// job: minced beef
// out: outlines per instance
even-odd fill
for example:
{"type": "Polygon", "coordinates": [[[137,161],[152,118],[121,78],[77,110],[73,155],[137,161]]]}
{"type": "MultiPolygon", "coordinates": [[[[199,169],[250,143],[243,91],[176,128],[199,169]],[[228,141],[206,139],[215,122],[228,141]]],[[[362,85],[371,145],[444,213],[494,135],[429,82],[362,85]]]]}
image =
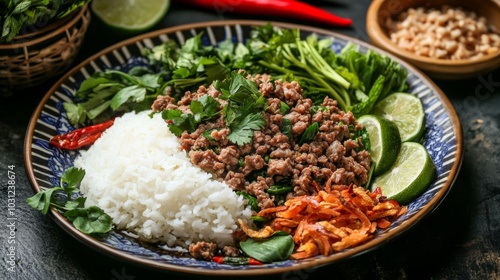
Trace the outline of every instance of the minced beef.
{"type": "MultiPolygon", "coordinates": [[[[283,201],[283,197],[268,194],[266,190],[274,184],[289,185],[294,189],[286,196],[312,195],[330,178],[334,184],[348,184],[362,185],[366,183],[371,160],[368,152],[362,147],[359,140],[354,138],[354,132],[363,128],[356,121],[353,114],[339,109],[336,100],[327,97],[317,106],[311,99],[305,98],[299,83],[271,79],[269,75],[261,74],[253,76],[249,75],[246,77],[256,82],[261,93],[267,100],[266,109],[262,113],[267,124],[259,131],[255,131],[251,143],[239,146],[228,140],[229,131],[222,116],[202,124],[192,133],[183,132],[179,139],[182,146],[188,153],[193,163],[226,183],[235,190],[244,191],[257,198],[259,206],[263,209],[275,206],[283,201]],[[299,140],[310,125],[314,122],[318,123],[319,131],[310,142],[300,144],[299,140]],[[291,125],[291,139],[285,134],[284,125],[285,118],[291,125]],[[281,112],[282,101],[290,107],[283,115],[281,112]],[[210,135],[212,139],[208,140],[203,135],[203,131],[212,130],[210,135]]],[[[205,95],[209,95],[219,101],[221,110],[227,101],[218,98],[221,94],[211,85],[207,87],[202,86],[195,92],[187,92],[177,103],[168,95],[158,97],[152,107],[155,112],[165,109],[177,109],[190,114],[189,103],[205,95]]]]}
{"type": "Polygon", "coordinates": [[[192,257],[196,259],[202,259],[206,260],[211,261],[217,252],[218,248],[217,244],[212,242],[208,242],[200,241],[201,242],[191,243],[189,247],[189,252],[192,257]]]}

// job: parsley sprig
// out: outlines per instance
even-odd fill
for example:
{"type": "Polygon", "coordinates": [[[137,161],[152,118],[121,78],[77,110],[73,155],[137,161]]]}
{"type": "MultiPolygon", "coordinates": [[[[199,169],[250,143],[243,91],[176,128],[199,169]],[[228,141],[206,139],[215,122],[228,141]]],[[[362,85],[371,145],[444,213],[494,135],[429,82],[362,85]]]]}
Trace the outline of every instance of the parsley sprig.
{"type": "Polygon", "coordinates": [[[224,108],[224,117],[226,122],[226,126],[230,129],[229,140],[237,145],[243,145],[251,142],[253,136],[253,132],[259,130],[266,124],[262,112],[264,110],[265,100],[258,89],[257,84],[251,80],[245,78],[241,73],[233,72],[228,80],[220,81],[216,81],[213,86],[222,93],[222,98],[228,100],[228,104],[224,108]]]}
{"type": "Polygon", "coordinates": [[[63,105],[70,122],[75,126],[85,125],[87,122],[94,123],[98,123],[107,120],[113,116],[123,112],[127,112],[133,110],[140,111],[149,109],[156,96],[162,92],[164,88],[163,77],[162,73],[155,73],[145,67],[137,66],[131,69],[126,73],[121,71],[108,69],[103,72],[97,72],[87,79],[82,82],[75,95],[75,100],[80,100],[83,102],[65,102],[63,105]]]}
{"type": "Polygon", "coordinates": [[[63,212],[65,217],[72,222],[75,227],[82,232],[87,234],[106,233],[112,229],[112,220],[110,216],[106,214],[103,210],[96,206],[84,207],[86,198],[78,196],[79,186],[85,175],[85,170],[73,167],[65,171],[61,177],[59,186],[44,190],[27,199],[27,203],[32,207],[40,211],[45,215],[51,206],[63,212]],[[61,195],[57,197],[57,194],[65,194],[65,198],[61,195]]]}
{"type": "Polygon", "coordinates": [[[0,31],[1,29],[0,43],[12,41],[15,36],[20,34],[24,31],[35,31],[52,21],[63,18],[73,11],[91,1],[89,0],[10,0],[8,1],[0,1],[0,31]]]}
{"type": "Polygon", "coordinates": [[[251,142],[254,131],[260,130],[265,124],[265,120],[262,113],[265,107],[265,99],[261,94],[255,82],[244,77],[242,73],[232,72],[230,77],[222,81],[218,80],[214,82],[214,87],[222,93],[220,98],[227,101],[227,103],[222,110],[218,110],[220,103],[211,96],[205,95],[190,103],[190,109],[192,113],[184,113],[178,109],[167,109],[162,112],[162,117],[169,122],[169,128],[171,132],[178,136],[185,131],[191,133],[195,131],[200,123],[210,120],[216,116],[223,117],[226,125],[231,130],[227,138],[236,145],[244,145],[251,142]]]}
{"type": "Polygon", "coordinates": [[[212,97],[207,95],[204,95],[197,100],[193,100],[190,104],[190,109],[192,114],[188,113],[184,113],[178,109],[170,109],[162,111],[162,118],[169,121],[169,130],[177,136],[179,136],[185,131],[194,132],[198,126],[201,122],[210,120],[215,116],[221,112],[218,109],[220,103],[212,97]]]}

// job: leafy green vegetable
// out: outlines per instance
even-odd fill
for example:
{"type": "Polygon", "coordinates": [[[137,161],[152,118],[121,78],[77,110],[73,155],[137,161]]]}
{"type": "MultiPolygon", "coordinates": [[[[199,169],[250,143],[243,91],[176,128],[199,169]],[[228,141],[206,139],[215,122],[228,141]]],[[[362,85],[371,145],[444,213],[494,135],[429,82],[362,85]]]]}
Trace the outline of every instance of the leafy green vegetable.
{"type": "Polygon", "coordinates": [[[237,145],[243,145],[251,142],[254,131],[260,130],[266,123],[262,114],[265,104],[263,96],[260,93],[255,82],[245,78],[241,73],[233,72],[229,78],[223,81],[214,81],[214,87],[222,93],[222,98],[229,102],[224,107],[223,112],[226,125],[230,130],[228,139],[237,145]]]}
{"type": "Polygon", "coordinates": [[[228,103],[224,108],[224,114],[227,126],[230,130],[228,137],[229,140],[238,145],[243,145],[251,142],[253,136],[253,132],[261,129],[266,124],[262,114],[263,108],[263,101],[258,99],[252,98],[252,95],[244,92],[232,92],[228,103]]]}
{"type": "Polygon", "coordinates": [[[313,123],[307,127],[305,131],[301,136],[299,143],[301,145],[305,143],[311,142],[319,131],[319,124],[316,122],[313,123]]]}
{"type": "Polygon", "coordinates": [[[289,192],[293,191],[293,186],[289,185],[272,185],[267,189],[267,193],[273,195],[285,194],[289,192]]]}
{"type": "Polygon", "coordinates": [[[76,228],[82,232],[87,234],[98,233],[104,233],[109,232],[112,228],[111,218],[106,214],[103,210],[96,206],[91,206],[87,208],[82,208],[78,207],[65,212],[64,216],[70,220],[76,228]]]}
{"type": "Polygon", "coordinates": [[[356,45],[353,43],[348,43],[337,57],[336,62],[337,64],[346,68],[353,74],[357,75],[360,82],[365,87],[360,89],[365,92],[370,90],[380,76],[385,77],[384,85],[378,100],[380,100],[391,92],[398,92],[405,91],[408,86],[406,82],[407,76],[407,70],[401,65],[387,56],[378,53],[372,50],[368,50],[365,54],[358,51],[356,45]]]}
{"type": "Polygon", "coordinates": [[[14,37],[21,34],[21,32],[33,32],[57,19],[61,19],[80,7],[90,2],[90,0],[7,0],[9,1],[4,0],[0,2],[0,25],[1,29],[0,43],[8,42],[12,41],[14,37]]]}
{"type": "Polygon", "coordinates": [[[365,150],[370,151],[371,147],[370,139],[369,136],[368,132],[364,126],[363,129],[359,130],[355,130],[353,134],[355,139],[359,139],[360,140],[362,145],[360,145],[361,149],[361,150],[365,150]]]}
{"type": "Polygon", "coordinates": [[[250,205],[253,210],[258,212],[259,210],[260,212],[260,207],[258,206],[258,202],[257,198],[251,195],[246,192],[242,191],[236,191],[237,194],[242,196],[248,201],[248,205],[250,205]]]}
{"type": "Polygon", "coordinates": [[[169,130],[176,135],[179,136],[185,131],[188,131],[190,133],[195,131],[198,126],[201,122],[209,120],[215,116],[220,113],[218,109],[220,103],[212,97],[207,95],[204,95],[197,100],[193,100],[190,104],[190,109],[193,114],[183,113],[177,109],[170,109],[162,111],[162,118],[166,120],[170,121],[169,130]]]}
{"type": "Polygon", "coordinates": [[[294,242],[292,236],[286,233],[282,234],[284,235],[274,233],[274,235],[268,238],[264,239],[254,239],[250,238],[244,241],[240,242],[240,247],[247,255],[256,259],[263,262],[268,262],[280,261],[288,259],[292,253],[294,248],[294,242]]]}
{"type": "Polygon", "coordinates": [[[253,135],[254,131],[258,131],[265,125],[265,121],[261,113],[255,114],[249,114],[245,116],[237,122],[233,122],[230,126],[231,131],[228,137],[229,140],[238,145],[243,145],[251,142],[253,135]]]}
{"type": "Polygon", "coordinates": [[[185,45],[179,46],[175,41],[171,40],[150,49],[144,49],[143,54],[150,62],[154,66],[160,71],[170,76],[170,80],[166,82],[168,86],[173,86],[177,96],[182,96],[186,90],[192,89],[197,87],[201,84],[209,84],[216,80],[224,80],[229,73],[231,68],[225,65],[229,63],[234,51],[234,45],[229,41],[225,42],[221,42],[217,48],[213,46],[204,46],[201,40],[203,33],[199,34],[186,40],[185,45]]]}
{"type": "Polygon", "coordinates": [[[284,134],[289,138],[287,139],[291,140],[293,136],[292,129],[292,124],[290,119],[283,118],[282,121],[282,126],[281,130],[283,134],[284,134]]]}
{"type": "MultiPolygon", "coordinates": [[[[269,24],[265,26],[257,27],[252,30],[251,38],[246,44],[253,56],[251,60],[262,66],[265,72],[277,77],[281,74],[285,80],[297,79],[304,89],[304,94],[317,102],[321,102],[325,96],[329,96],[339,101],[339,107],[345,111],[351,110],[354,105],[360,102],[365,101],[376,80],[381,76],[385,77],[383,88],[377,100],[370,100],[370,104],[379,100],[390,92],[399,91],[404,91],[407,87],[406,79],[407,75],[406,69],[388,57],[370,50],[365,53],[358,50],[354,44],[348,43],[338,55],[330,47],[332,40],[328,38],[319,39],[314,34],[302,40],[298,30],[293,30],[274,28],[269,24]]],[[[366,108],[374,106],[366,104],[366,108]]]]}
{"type": "Polygon", "coordinates": [[[281,101],[280,104],[280,112],[283,116],[284,115],[290,110],[290,108],[285,102],[281,101]]]}
{"type": "Polygon", "coordinates": [[[51,202],[51,198],[53,193],[57,191],[61,191],[64,189],[61,187],[58,188],[54,187],[55,188],[51,188],[44,191],[39,192],[33,196],[27,199],[27,203],[32,207],[40,211],[41,211],[42,214],[46,214],[48,212],[51,202]]]}
{"type": "MultiPolygon", "coordinates": [[[[143,56],[149,60],[153,70],[142,70],[123,73],[115,70],[95,75],[82,83],[78,91],[76,103],[64,103],[69,118],[74,125],[83,123],[87,121],[98,122],[105,120],[114,114],[126,111],[148,109],[158,94],[162,94],[166,86],[171,88],[170,95],[178,100],[187,90],[194,91],[201,85],[218,84],[227,100],[231,103],[223,113],[229,126],[232,130],[230,140],[236,143],[246,143],[254,128],[261,126],[261,119],[255,115],[245,119],[245,114],[236,112],[236,110],[262,111],[261,104],[245,104],[249,93],[254,99],[254,103],[262,102],[255,93],[257,87],[242,77],[230,79],[232,85],[223,81],[233,76],[235,71],[242,69],[251,74],[268,73],[275,79],[282,79],[286,81],[297,80],[304,90],[304,95],[312,99],[317,106],[327,95],[335,99],[343,111],[352,111],[356,118],[369,112],[376,102],[391,92],[401,92],[407,89],[407,73],[406,69],[388,57],[370,50],[365,53],[358,50],[354,44],[349,43],[338,54],[331,48],[332,40],[311,35],[302,40],[299,29],[281,29],[268,25],[254,27],[246,43],[234,42],[229,39],[219,42],[217,46],[203,45],[202,32],[190,38],[181,47],[175,40],[169,40],[162,44],[142,50],[143,56]]],[[[190,127],[190,117],[184,116],[177,120],[180,126],[172,129],[178,131],[183,126],[190,127]]],[[[280,110],[283,115],[289,110],[287,104],[282,103],[280,110]]]]}
{"type": "Polygon", "coordinates": [[[78,193],[80,184],[85,175],[85,170],[72,167],[66,170],[61,177],[60,186],[47,189],[39,192],[33,196],[27,199],[27,204],[38,210],[43,214],[47,214],[50,205],[64,212],[64,216],[70,220],[77,229],[86,234],[97,233],[106,233],[110,231],[112,227],[112,220],[110,216],[106,214],[103,210],[95,206],[85,207],[85,198],[81,197],[73,198],[74,194],[78,193]],[[63,201],[56,199],[54,194],[63,192],[68,197],[63,201]]]}
{"type": "Polygon", "coordinates": [[[171,132],[179,136],[183,131],[194,132],[201,122],[209,120],[222,113],[227,126],[230,130],[228,137],[229,140],[237,145],[244,145],[251,142],[254,131],[260,130],[266,123],[262,114],[265,105],[264,100],[259,91],[255,82],[247,79],[238,73],[234,72],[229,78],[223,81],[215,81],[214,85],[222,94],[222,99],[229,101],[220,112],[218,109],[221,104],[212,97],[205,95],[198,100],[191,101],[190,106],[192,114],[184,113],[177,109],[170,109],[162,111],[162,117],[166,120],[170,121],[169,127],[171,132]]]}
{"type": "Polygon", "coordinates": [[[382,93],[384,85],[385,80],[385,76],[379,76],[371,88],[367,98],[358,103],[357,103],[353,106],[352,106],[351,110],[355,116],[359,116],[364,115],[370,113],[373,108],[373,107],[379,98],[382,93]]]}
{"type": "Polygon", "coordinates": [[[133,110],[140,111],[145,110],[150,108],[152,103],[163,90],[164,86],[164,77],[163,73],[154,73],[143,67],[134,67],[127,73],[115,70],[108,70],[96,73],[89,78],[82,82],[75,95],[76,100],[83,100],[79,103],[65,102],[63,105],[70,121],[75,126],[82,125],[89,121],[93,123],[98,123],[106,120],[115,114],[133,110]]]}

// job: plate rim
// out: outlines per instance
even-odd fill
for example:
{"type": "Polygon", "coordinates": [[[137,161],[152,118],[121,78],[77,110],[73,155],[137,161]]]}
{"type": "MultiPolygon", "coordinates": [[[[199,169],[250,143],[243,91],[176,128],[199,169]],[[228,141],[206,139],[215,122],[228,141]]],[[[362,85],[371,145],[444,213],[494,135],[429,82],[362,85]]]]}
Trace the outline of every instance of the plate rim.
{"type": "MultiPolygon", "coordinates": [[[[425,206],[398,227],[385,235],[375,240],[371,240],[342,253],[342,260],[347,260],[380,248],[391,240],[398,237],[407,232],[421,220],[431,214],[439,206],[450,191],[458,176],[463,160],[463,130],[457,113],[451,102],[441,89],[425,74],[415,67],[401,59],[365,41],[346,35],[318,27],[277,21],[247,20],[218,20],[178,25],[152,31],[120,41],[101,50],[88,57],[78,64],[74,66],[53,85],[45,94],[37,106],[29,122],[26,132],[23,151],[25,168],[32,190],[37,194],[41,189],[34,174],[32,158],[32,149],[34,129],[45,104],[59,86],[82,68],[98,58],[120,48],[145,39],[154,38],[164,34],[172,34],[178,31],[189,30],[199,28],[229,26],[261,26],[269,23],[279,28],[297,28],[304,31],[341,39],[376,51],[389,57],[402,65],[419,78],[430,88],[436,92],[436,96],[442,104],[449,116],[449,120],[456,140],[456,154],[445,184],[425,206]]],[[[244,270],[230,270],[226,269],[214,270],[190,267],[184,267],[143,258],[124,252],[105,244],[94,238],[79,231],[57,211],[51,208],[48,215],[65,231],[79,241],[92,249],[111,257],[135,265],[142,265],[147,268],[160,272],[187,273],[185,274],[216,276],[247,276],[270,275],[305,269],[316,268],[338,262],[340,257],[334,254],[323,258],[301,261],[291,266],[270,268],[255,268],[244,270]]]]}

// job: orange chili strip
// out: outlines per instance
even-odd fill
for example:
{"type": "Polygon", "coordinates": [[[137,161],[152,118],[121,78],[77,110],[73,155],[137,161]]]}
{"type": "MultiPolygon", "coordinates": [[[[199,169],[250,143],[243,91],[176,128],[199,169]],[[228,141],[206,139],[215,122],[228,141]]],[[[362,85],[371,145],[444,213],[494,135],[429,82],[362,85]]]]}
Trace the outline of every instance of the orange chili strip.
{"type": "MultiPolygon", "coordinates": [[[[322,254],[326,256],[345,249],[356,246],[370,239],[377,228],[383,229],[389,227],[394,220],[406,212],[406,206],[401,206],[396,202],[383,197],[380,189],[371,192],[362,187],[351,185],[331,185],[330,179],[324,187],[330,191],[321,190],[316,194],[308,196],[300,196],[288,199],[284,205],[260,210],[259,215],[263,213],[272,220],[264,227],[266,235],[276,231],[286,231],[292,236],[296,248],[291,256],[292,259],[302,259],[322,254]]],[[[250,231],[244,223],[240,222],[240,226],[251,238],[255,231],[250,231]]]]}
{"type": "Polygon", "coordinates": [[[54,136],[49,140],[51,144],[62,149],[70,150],[74,150],[93,144],[101,135],[106,129],[113,125],[114,119],[110,120],[102,123],[81,128],[72,131],[68,133],[54,136]]]}

